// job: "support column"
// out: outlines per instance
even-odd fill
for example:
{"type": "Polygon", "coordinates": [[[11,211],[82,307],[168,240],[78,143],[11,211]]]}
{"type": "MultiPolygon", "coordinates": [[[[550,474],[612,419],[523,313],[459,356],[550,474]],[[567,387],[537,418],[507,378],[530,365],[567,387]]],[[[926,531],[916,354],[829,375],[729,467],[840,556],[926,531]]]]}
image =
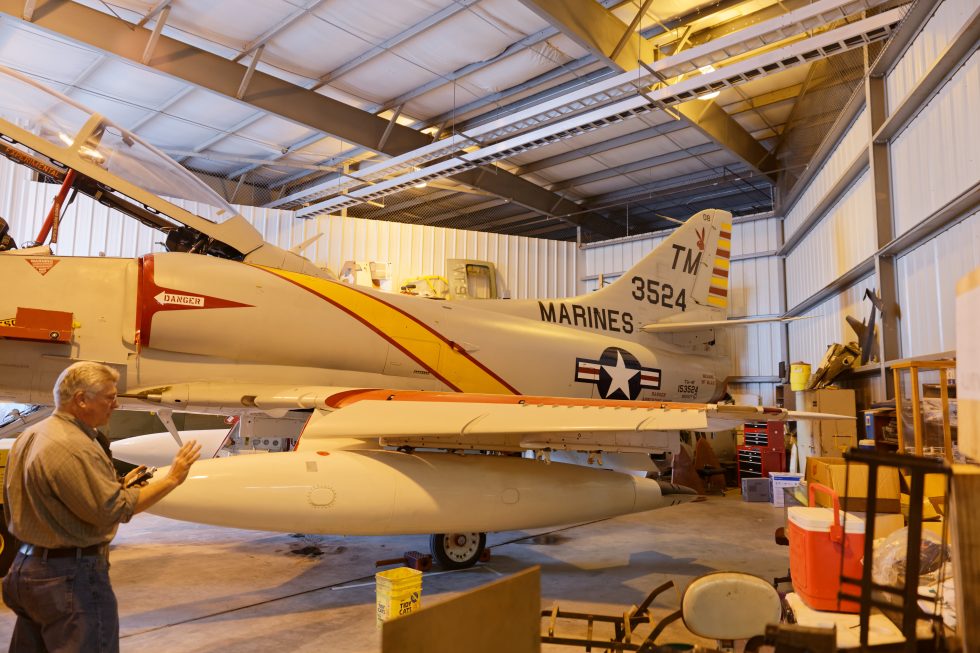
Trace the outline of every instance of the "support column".
{"type": "MultiPolygon", "coordinates": [[[[876,249],[880,250],[892,241],[894,236],[890,166],[890,144],[887,140],[875,141],[873,136],[888,118],[885,78],[879,75],[866,78],[865,84],[866,104],[870,119],[869,150],[869,163],[874,192],[874,203],[876,238],[876,249]]],[[[900,357],[899,323],[899,307],[894,255],[875,255],[875,274],[877,291],[882,301],[883,311],[878,320],[879,378],[881,396],[887,398],[893,396],[893,388],[887,373],[887,363],[900,357]]]]}

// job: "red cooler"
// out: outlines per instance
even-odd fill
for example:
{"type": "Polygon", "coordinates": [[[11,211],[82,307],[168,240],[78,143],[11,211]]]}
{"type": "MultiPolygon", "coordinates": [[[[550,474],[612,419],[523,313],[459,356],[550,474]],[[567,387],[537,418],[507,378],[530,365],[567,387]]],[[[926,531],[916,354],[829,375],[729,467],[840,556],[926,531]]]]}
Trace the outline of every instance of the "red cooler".
{"type": "MultiPolygon", "coordinates": [[[[847,515],[845,533],[841,521],[838,493],[821,484],[809,483],[809,507],[789,507],[788,512],[788,535],[790,546],[790,568],[794,591],[808,607],[822,611],[859,612],[859,603],[851,601],[840,601],[837,596],[841,586],[840,575],[857,579],[861,578],[865,526],[864,521],[852,514],[847,515]],[[813,506],[816,491],[828,493],[833,497],[833,509],[813,506]]],[[[849,593],[857,593],[857,588],[848,584],[849,593]]]]}

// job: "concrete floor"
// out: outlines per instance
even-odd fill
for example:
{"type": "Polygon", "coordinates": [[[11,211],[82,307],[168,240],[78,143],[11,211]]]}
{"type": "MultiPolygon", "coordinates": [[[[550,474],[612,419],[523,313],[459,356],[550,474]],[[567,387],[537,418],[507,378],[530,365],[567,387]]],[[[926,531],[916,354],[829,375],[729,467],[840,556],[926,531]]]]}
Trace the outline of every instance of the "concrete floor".
{"type": "MultiPolygon", "coordinates": [[[[363,652],[380,649],[380,635],[375,625],[374,560],[397,557],[407,550],[429,551],[427,536],[384,538],[288,535],[200,526],[142,514],[120,528],[111,553],[111,575],[120,606],[122,651],[186,652],[227,651],[363,652]],[[313,546],[322,556],[295,553],[313,546]]],[[[558,599],[563,609],[618,614],[643,600],[649,591],[669,579],[681,590],[694,577],[714,570],[740,570],[768,579],[788,573],[788,548],[773,544],[773,530],[783,524],[783,511],[764,503],[744,503],[735,489],[725,497],[712,497],[707,501],[559,529],[491,534],[492,560],[471,569],[447,573],[428,572],[423,581],[423,602],[432,603],[536,564],[542,567],[542,606],[547,609],[558,599]]],[[[669,627],[657,643],[680,642],[712,644],[691,634],[678,622],[669,627]]],[[[680,594],[670,591],[654,602],[654,616],[665,616],[677,608],[680,594]]],[[[0,608],[0,648],[9,640],[15,616],[5,607],[0,608]]],[[[545,651],[575,651],[568,647],[546,646],[545,651]]]]}

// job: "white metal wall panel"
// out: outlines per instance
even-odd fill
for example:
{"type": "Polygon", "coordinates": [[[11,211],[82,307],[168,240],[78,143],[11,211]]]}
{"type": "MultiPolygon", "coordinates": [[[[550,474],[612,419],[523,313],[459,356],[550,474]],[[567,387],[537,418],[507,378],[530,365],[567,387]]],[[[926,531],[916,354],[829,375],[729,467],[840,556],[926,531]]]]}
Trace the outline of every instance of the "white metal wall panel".
{"type": "Polygon", "coordinates": [[[874,253],[876,240],[875,233],[873,197],[873,185],[869,172],[864,172],[825,216],[789,254],[786,259],[787,308],[792,308],[835,280],[874,253]]]}
{"type": "Polygon", "coordinates": [[[292,219],[288,211],[255,209],[254,223],[266,239],[284,248],[294,247],[319,232],[325,234],[303,252],[317,264],[339,271],[346,261],[389,263],[389,273],[394,291],[407,279],[433,274],[446,275],[446,258],[467,258],[491,261],[498,267],[500,290],[512,298],[565,297],[576,294],[577,247],[575,243],[433,227],[325,215],[312,220],[292,219]]]}
{"type": "Polygon", "coordinates": [[[778,363],[781,358],[781,337],[780,333],[781,325],[769,323],[729,329],[734,376],[778,376],[778,363]]]}
{"type": "Polygon", "coordinates": [[[767,406],[775,406],[775,388],[776,384],[768,383],[733,383],[728,385],[728,392],[731,394],[747,394],[759,397],[761,404],[767,406]]]}
{"type": "MultiPolygon", "coordinates": [[[[323,235],[302,252],[319,265],[326,265],[337,272],[347,260],[386,262],[392,264],[389,271],[394,291],[407,278],[428,274],[445,274],[446,258],[471,258],[491,261],[497,266],[502,290],[514,298],[543,297],[566,297],[576,294],[577,276],[577,250],[576,243],[385,222],[327,216],[313,220],[296,219],[291,211],[239,206],[238,210],[254,225],[267,241],[287,249],[297,246],[322,231],[323,235]]],[[[60,255],[131,257],[163,251],[161,234],[80,194],[64,214],[55,251],[60,255]]],[[[19,244],[35,237],[58,190],[58,185],[32,182],[22,167],[4,160],[0,161],[0,207],[11,226],[11,233],[19,244]]],[[[190,210],[196,211],[201,208],[192,203],[180,203],[190,210]]]]}
{"type": "Polygon", "coordinates": [[[965,220],[944,231],[905,255],[897,259],[896,272],[898,278],[900,311],[901,357],[930,355],[955,350],[955,289],[957,281],[980,264],[980,210],[965,220]]]}
{"type": "Polygon", "coordinates": [[[893,201],[896,235],[904,233],[980,181],[980,121],[975,114],[980,103],[980,54],[975,53],[970,59],[923,109],[902,133],[892,142],[891,157],[893,201]]]}
{"type": "Polygon", "coordinates": [[[774,256],[763,257],[732,261],[730,270],[729,291],[730,302],[729,315],[735,317],[766,315],[773,315],[781,313],[779,280],[779,259],[774,256]]]}
{"type": "Polygon", "coordinates": [[[930,69],[935,61],[952,41],[957,32],[962,28],[977,7],[977,0],[946,0],[940,3],[921,31],[886,77],[886,87],[889,110],[893,111],[919,82],[930,69]]]}
{"type": "Polygon", "coordinates": [[[844,318],[848,315],[865,320],[870,312],[870,302],[864,299],[865,290],[874,286],[874,274],[862,279],[839,294],[813,308],[804,315],[810,319],[789,322],[789,356],[791,362],[801,361],[813,365],[818,365],[830,344],[855,341],[857,337],[844,318]]]}
{"type": "Polygon", "coordinates": [[[785,236],[787,240],[803,224],[820,202],[841,178],[859,155],[866,151],[868,143],[870,127],[866,107],[858,115],[834,149],[833,153],[822,166],[820,170],[787,213],[784,224],[785,236]]]}

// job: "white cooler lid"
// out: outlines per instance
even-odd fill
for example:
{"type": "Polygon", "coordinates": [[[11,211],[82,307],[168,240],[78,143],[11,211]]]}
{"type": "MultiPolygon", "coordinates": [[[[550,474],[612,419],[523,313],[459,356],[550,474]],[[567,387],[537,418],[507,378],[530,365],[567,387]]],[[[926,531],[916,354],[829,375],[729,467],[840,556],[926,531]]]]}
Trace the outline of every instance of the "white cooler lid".
{"type": "MultiPolygon", "coordinates": [[[[833,522],[833,509],[824,507],[806,507],[796,506],[788,508],[788,518],[790,522],[794,523],[802,529],[813,532],[829,532],[833,522]]],[[[852,513],[847,513],[845,533],[865,533],[865,521],[852,513]]],[[[844,511],[840,511],[839,516],[840,523],[844,527],[845,515],[844,511]]]]}

